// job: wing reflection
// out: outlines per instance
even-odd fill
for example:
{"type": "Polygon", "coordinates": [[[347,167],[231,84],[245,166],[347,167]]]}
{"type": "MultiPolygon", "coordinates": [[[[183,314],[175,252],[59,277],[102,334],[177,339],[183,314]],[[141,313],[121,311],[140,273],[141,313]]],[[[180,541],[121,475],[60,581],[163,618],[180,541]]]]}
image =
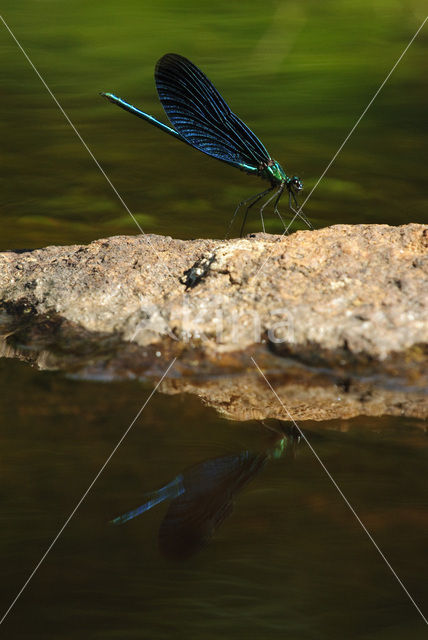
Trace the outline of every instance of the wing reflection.
{"type": "Polygon", "coordinates": [[[163,501],[170,499],[171,503],[159,529],[159,545],[162,555],[172,559],[181,559],[190,557],[203,548],[209,541],[216,530],[233,509],[234,498],[264,467],[269,460],[279,458],[288,450],[292,452],[299,438],[295,431],[280,423],[280,427],[273,429],[275,437],[273,444],[261,453],[253,453],[246,450],[238,453],[207,460],[187,470],[159,489],[147,495],[144,504],[112,520],[112,524],[121,524],[147,511],[163,501]]]}

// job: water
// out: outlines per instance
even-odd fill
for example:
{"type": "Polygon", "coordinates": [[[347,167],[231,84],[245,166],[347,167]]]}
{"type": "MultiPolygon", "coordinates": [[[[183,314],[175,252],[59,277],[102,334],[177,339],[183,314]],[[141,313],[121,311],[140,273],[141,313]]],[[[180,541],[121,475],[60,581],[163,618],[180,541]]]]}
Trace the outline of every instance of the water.
{"type": "MultiPolygon", "coordinates": [[[[157,534],[168,505],[163,505],[118,528],[107,524],[112,517],[141,503],[144,492],[157,488],[183,470],[202,461],[246,449],[258,451],[266,447],[272,437],[255,422],[233,423],[223,420],[193,397],[155,395],[40,569],[5,624],[8,637],[68,638],[78,636],[124,638],[206,637],[325,638],[424,637],[424,624],[305,444],[298,445],[295,458],[284,457],[267,465],[237,497],[235,510],[218,529],[211,543],[191,559],[179,562],[168,561],[158,551],[157,534]]],[[[21,363],[2,361],[0,370],[2,441],[2,601],[4,608],[17,591],[148,395],[148,388],[136,383],[87,383],[33,370],[21,363]]],[[[425,427],[421,421],[394,418],[360,419],[304,424],[305,433],[417,601],[422,605],[427,597],[425,573],[421,568],[426,554],[427,499],[426,476],[427,455],[425,427]]]]}
{"type": "MultiPolygon", "coordinates": [[[[2,10],[5,18],[145,231],[169,234],[175,237],[223,237],[237,202],[261,190],[264,183],[186,147],[143,122],[115,108],[98,95],[99,91],[114,91],[157,117],[164,118],[153,80],[154,63],[167,51],[175,51],[189,57],[211,78],[233,109],[251,128],[290,175],[299,175],[306,184],[302,196],[308,193],[422,21],[426,11],[422,2],[360,2],[355,6],[338,2],[291,2],[247,3],[245,11],[223,0],[212,6],[191,1],[157,3],[128,0],[125,8],[110,0],[102,3],[4,1],[2,10]]],[[[2,30],[2,116],[3,194],[1,248],[78,243],[113,234],[134,233],[138,230],[9,35],[2,30]]],[[[427,133],[424,52],[426,32],[422,31],[306,206],[306,212],[316,226],[346,222],[399,223],[423,221],[426,204],[424,154],[427,133]]],[[[269,231],[280,231],[281,223],[269,217],[269,231]]],[[[260,230],[257,212],[247,230],[260,230]]]]}
{"type": "MultiPolygon", "coordinates": [[[[304,442],[297,447],[296,456],[269,463],[236,497],[235,511],[222,523],[207,546],[187,561],[169,561],[159,552],[157,535],[168,505],[162,505],[121,527],[108,526],[108,520],[141,503],[144,492],[156,489],[186,469],[205,460],[246,450],[263,451],[271,436],[256,422],[227,422],[192,395],[155,395],[0,629],[6,638],[187,638],[394,639],[427,637],[424,623],[304,442]]],[[[237,201],[260,190],[261,183],[194,151],[105,103],[97,91],[113,91],[162,118],[153,80],[154,63],[167,50],[189,56],[212,80],[235,111],[255,132],[286,170],[303,178],[307,194],[425,16],[422,2],[296,2],[234,3],[156,2],[98,3],[3,2],[4,17],[145,230],[180,237],[223,237],[237,201]]],[[[2,615],[151,391],[150,382],[128,381],[105,383],[75,379],[53,372],[43,372],[17,360],[1,359],[0,364],[1,511],[0,550],[3,577],[0,596],[2,615]]],[[[136,233],[136,228],[5,29],[2,33],[2,212],[0,220],[0,249],[89,242],[104,235],[136,233]]],[[[426,423],[420,419],[382,417],[302,423],[309,439],[426,616],[428,604],[426,581],[427,469],[426,423]]],[[[307,205],[306,212],[316,226],[347,222],[390,223],[423,222],[426,202],[422,151],[426,148],[425,31],[421,33],[307,205]]],[[[270,218],[267,230],[278,231],[281,225],[270,218]]],[[[260,230],[256,214],[247,230],[260,230]]]]}

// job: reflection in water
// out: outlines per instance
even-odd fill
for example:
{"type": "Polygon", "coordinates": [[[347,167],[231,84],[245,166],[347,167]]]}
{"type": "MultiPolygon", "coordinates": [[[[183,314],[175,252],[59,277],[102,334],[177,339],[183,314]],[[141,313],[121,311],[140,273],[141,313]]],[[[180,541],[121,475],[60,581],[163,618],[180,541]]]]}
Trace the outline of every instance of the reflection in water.
{"type": "MultiPolygon", "coordinates": [[[[306,446],[298,449],[298,465],[287,458],[291,446],[277,463],[269,463],[234,499],[237,509],[214,534],[213,540],[197,555],[183,562],[166,561],[156,550],[157,532],[169,506],[168,502],[124,525],[106,527],[106,521],[146,501],[145,491],[158,488],[200,462],[247,450],[259,453],[274,443],[267,433],[257,431],[254,421],[243,424],[221,420],[195,396],[156,394],[146,408],[145,418],[76,519],[25,596],[8,617],[6,638],[28,640],[80,640],[82,621],[88,638],[139,638],[146,640],[213,638],[280,640],[342,640],[423,638],[427,631],[383,564],[306,446]]],[[[0,359],[1,488],[2,524],[0,539],[2,570],[1,601],[9,604],[30,570],[96,472],[129,421],[130,407],[141,407],[142,384],[137,381],[111,382],[88,382],[34,369],[16,360],[0,359]]],[[[428,453],[425,422],[400,416],[312,422],[303,428],[323,461],[357,509],[359,515],[418,603],[428,602],[426,574],[420,568],[426,554],[428,453]]]]}
{"type": "Polygon", "coordinates": [[[218,527],[233,510],[233,500],[246,484],[252,480],[264,467],[269,460],[279,458],[287,451],[293,452],[294,446],[300,440],[297,430],[278,421],[278,426],[274,428],[263,425],[272,430],[275,436],[274,443],[259,454],[245,450],[238,453],[207,460],[187,470],[159,489],[147,495],[144,504],[112,520],[112,524],[122,524],[147,511],[165,500],[171,499],[171,504],[159,528],[159,546],[163,555],[172,559],[177,559],[190,557],[204,547],[209,541],[218,527]]]}

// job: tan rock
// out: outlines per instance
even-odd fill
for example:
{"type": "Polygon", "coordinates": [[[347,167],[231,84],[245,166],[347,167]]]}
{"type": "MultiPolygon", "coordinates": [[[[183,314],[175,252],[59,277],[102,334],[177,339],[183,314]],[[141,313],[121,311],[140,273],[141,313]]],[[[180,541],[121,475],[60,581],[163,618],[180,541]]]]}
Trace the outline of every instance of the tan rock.
{"type": "MultiPolygon", "coordinates": [[[[127,375],[157,375],[172,356],[179,356],[178,371],[185,377],[202,370],[207,375],[248,369],[252,352],[264,353],[264,365],[274,372],[288,371],[291,360],[315,369],[334,371],[337,378],[361,379],[380,374],[383,388],[389,376],[396,388],[424,389],[427,385],[428,303],[428,228],[418,223],[395,227],[384,225],[339,225],[315,231],[301,231],[286,237],[258,234],[234,241],[204,240],[183,241],[161,236],[121,236],[93,241],[89,246],[49,247],[40,250],[0,252],[0,332],[4,338],[3,350],[24,357],[21,347],[33,347],[36,361],[46,367],[87,371],[95,367],[99,375],[123,377],[127,375]]],[[[334,405],[333,396],[324,394],[319,415],[329,416],[327,404],[334,405]]],[[[340,415],[353,415],[363,410],[355,405],[340,415]]],[[[391,407],[395,400],[382,398],[381,405],[391,407]]]]}

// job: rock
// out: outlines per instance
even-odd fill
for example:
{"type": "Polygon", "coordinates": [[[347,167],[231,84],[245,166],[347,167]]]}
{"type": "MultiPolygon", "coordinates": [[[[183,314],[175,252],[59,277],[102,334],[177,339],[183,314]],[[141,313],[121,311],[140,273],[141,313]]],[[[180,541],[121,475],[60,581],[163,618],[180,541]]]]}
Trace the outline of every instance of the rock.
{"type": "Polygon", "coordinates": [[[373,373],[382,370],[418,383],[420,375],[426,375],[428,332],[428,227],[416,223],[397,227],[382,225],[339,225],[315,231],[300,231],[285,237],[260,234],[230,241],[208,240],[183,241],[161,236],[119,236],[95,241],[87,246],[50,247],[28,251],[9,251],[0,253],[0,299],[2,303],[0,330],[4,336],[26,331],[34,324],[52,322],[61,336],[78,331],[92,339],[113,340],[117,351],[119,344],[129,343],[170,355],[190,354],[196,349],[198,367],[202,361],[243,366],[242,353],[248,361],[248,353],[256,344],[264,344],[277,356],[290,358],[314,366],[373,373]]]}

